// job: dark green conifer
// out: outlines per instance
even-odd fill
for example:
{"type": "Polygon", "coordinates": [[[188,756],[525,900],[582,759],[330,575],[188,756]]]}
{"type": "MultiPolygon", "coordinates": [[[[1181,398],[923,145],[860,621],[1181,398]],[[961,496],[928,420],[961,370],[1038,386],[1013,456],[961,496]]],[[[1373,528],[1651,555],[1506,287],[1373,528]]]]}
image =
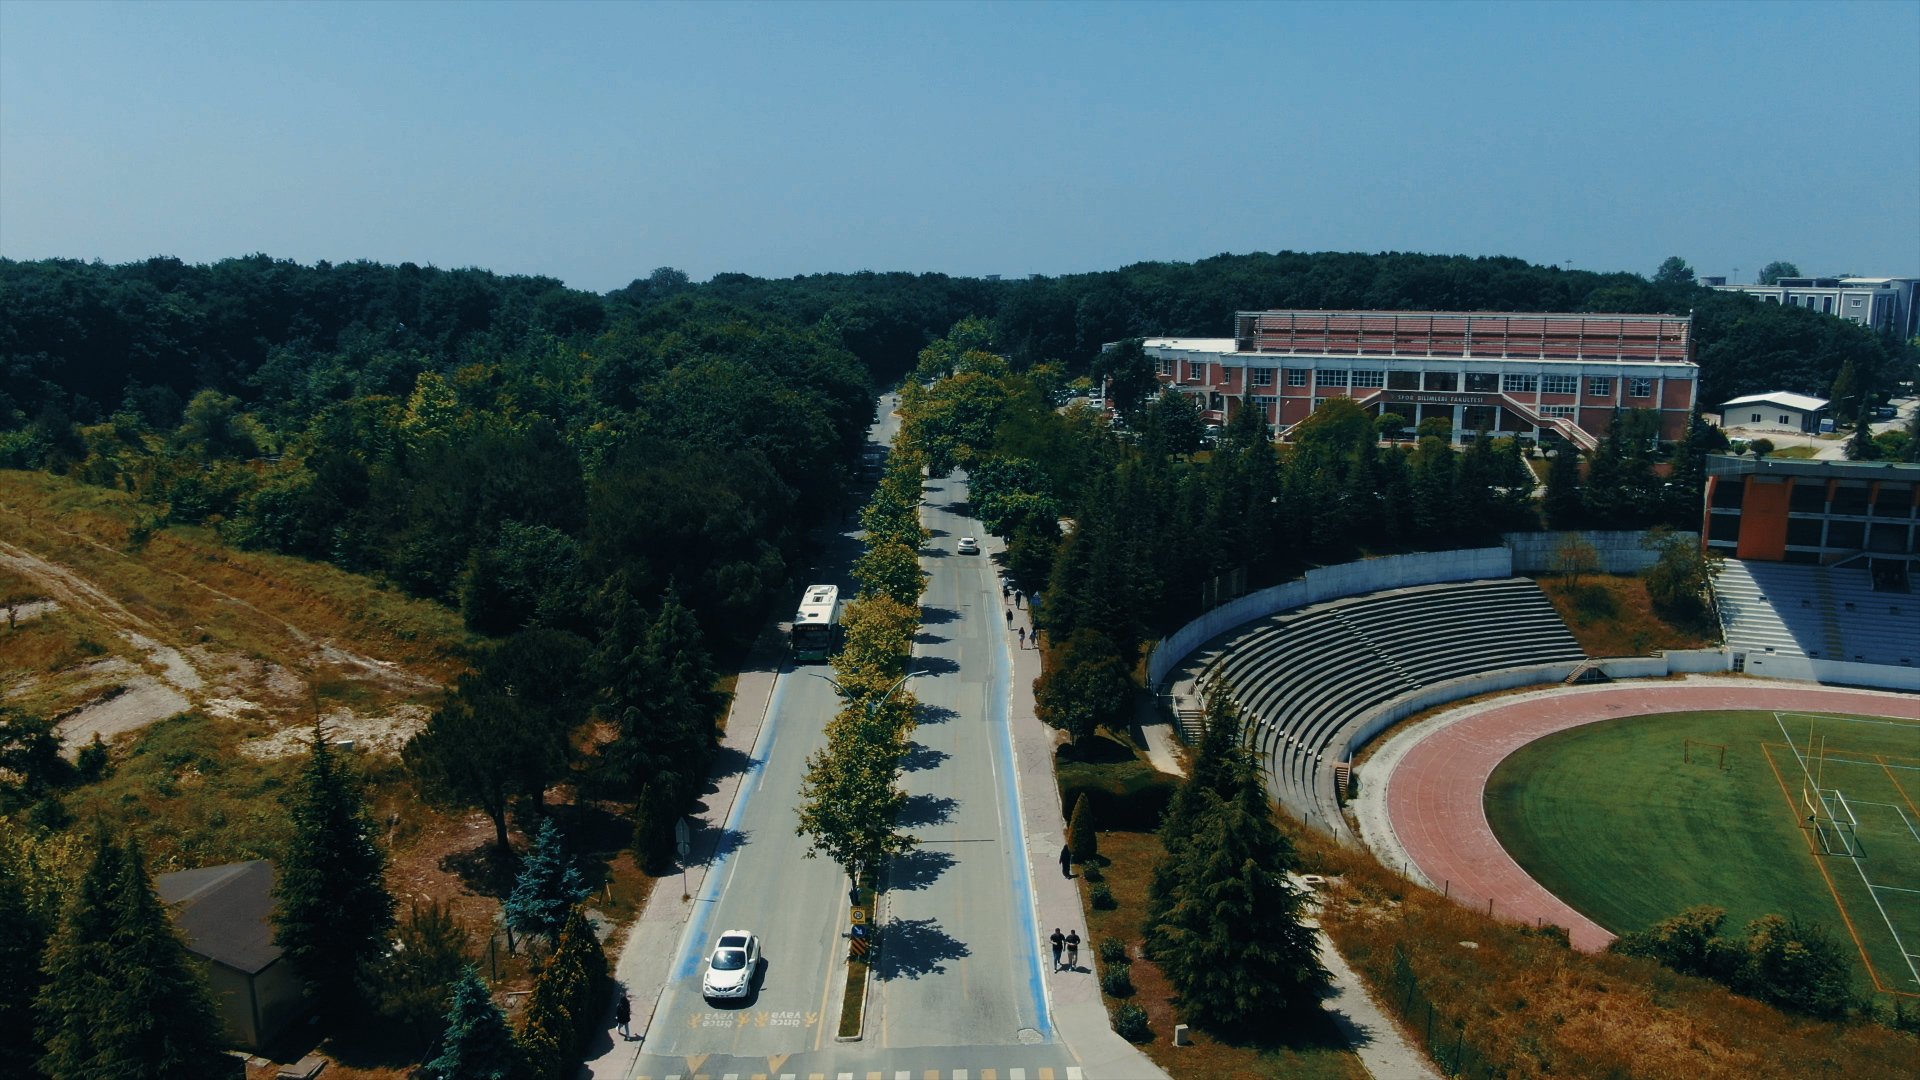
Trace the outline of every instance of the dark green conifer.
{"type": "Polygon", "coordinates": [[[556,823],[551,817],[543,820],[534,849],[524,860],[513,890],[502,906],[507,923],[520,934],[545,936],[551,944],[557,943],[569,913],[590,891],[575,862],[565,850],[564,840],[556,823]]]}
{"type": "Polygon", "coordinates": [[[124,876],[124,851],[103,831],[92,837],[93,854],[48,946],[43,963],[44,982],[36,1002],[39,1040],[45,1049],[40,1069],[55,1080],[95,1075],[102,1060],[94,1042],[94,1028],[112,994],[111,942],[124,876]]]}
{"type": "Polygon", "coordinates": [[[30,881],[27,850],[18,835],[0,831],[0,1076],[28,1076],[41,1050],[35,1033],[34,1001],[43,984],[42,963],[53,925],[47,905],[30,881]]]}
{"type": "Polygon", "coordinates": [[[380,956],[393,921],[394,901],[383,882],[387,859],[375,840],[375,829],[359,782],[316,726],[314,745],[291,816],[293,828],[285,857],[278,864],[275,894],[279,902],[273,914],[276,941],[323,1012],[335,1017],[358,1002],[358,978],[364,966],[380,956]]]}
{"type": "Polygon", "coordinates": [[[1255,784],[1247,783],[1236,798],[1227,801],[1208,791],[1200,824],[1178,857],[1184,864],[1166,905],[1147,933],[1157,960],[1180,995],[1184,1013],[1202,1023],[1229,1030],[1272,1020],[1277,1012],[1314,1005],[1329,976],[1319,960],[1314,932],[1299,921],[1305,897],[1290,886],[1283,872],[1295,862],[1291,845],[1272,822],[1264,798],[1255,784]]]}
{"type": "MultiPolygon", "coordinates": [[[[1188,777],[1176,790],[1158,831],[1165,853],[1156,864],[1149,887],[1147,924],[1149,928],[1162,919],[1171,908],[1192,864],[1185,855],[1193,834],[1200,827],[1210,799],[1233,800],[1249,789],[1258,796],[1261,787],[1242,745],[1243,720],[1227,686],[1216,686],[1209,695],[1200,745],[1192,761],[1188,777]]],[[[1148,946],[1151,950],[1155,943],[1150,936],[1148,946]]]]}
{"type": "Polygon", "coordinates": [[[453,989],[441,1053],[425,1067],[436,1080],[524,1080],[528,1073],[525,1056],[515,1041],[506,1020],[477,971],[469,965],[453,989]]]}
{"type": "Polygon", "coordinates": [[[1580,528],[1584,521],[1584,500],[1580,470],[1580,455],[1571,443],[1562,442],[1553,455],[1548,471],[1542,509],[1549,529],[1570,530],[1580,528]]]}
{"type": "Polygon", "coordinates": [[[618,581],[610,588],[610,625],[593,663],[606,695],[599,714],[616,728],[617,738],[601,752],[609,773],[641,803],[635,846],[643,855],[660,856],[667,850],[673,824],[709,768],[716,743],[714,672],[697,620],[670,585],[654,618],[650,618],[618,581]]]}
{"type": "Polygon", "coordinates": [[[38,999],[39,1037],[46,1050],[39,1069],[53,1080],[168,1080],[211,1073],[224,1040],[204,975],[195,967],[155,892],[138,845],[130,841],[123,849],[103,833],[96,837],[94,857],[45,956],[45,982],[38,999]]]}
{"type": "Polygon", "coordinates": [[[1092,862],[1098,858],[1098,844],[1092,809],[1087,793],[1082,792],[1076,802],[1069,826],[1069,843],[1077,862],[1092,862]]]}

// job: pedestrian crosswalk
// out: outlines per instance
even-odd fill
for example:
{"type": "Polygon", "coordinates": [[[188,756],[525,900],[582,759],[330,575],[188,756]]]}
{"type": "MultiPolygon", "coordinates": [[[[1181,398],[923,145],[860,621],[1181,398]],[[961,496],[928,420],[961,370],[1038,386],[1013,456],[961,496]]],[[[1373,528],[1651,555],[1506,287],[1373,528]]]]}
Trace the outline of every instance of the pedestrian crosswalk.
{"type": "MultiPolygon", "coordinates": [[[[1068,1066],[1060,1069],[1052,1067],[1022,1068],[947,1069],[868,1071],[860,1072],[842,1071],[831,1074],[818,1072],[806,1073],[785,1072],[777,1074],[777,1080],[827,1080],[1084,1080],[1081,1067],[1068,1066]]],[[[716,1077],[711,1074],[668,1074],[659,1080],[775,1080],[775,1074],[759,1073],[724,1073],[716,1077]]],[[[638,1076],[633,1080],[656,1080],[649,1076],[638,1076]]]]}
{"type": "MultiPolygon", "coordinates": [[[[898,1068],[853,1072],[780,1072],[777,1080],[846,1080],[1084,1080],[1078,1064],[1062,1068],[898,1068]]],[[[722,1072],[719,1077],[703,1071],[690,1075],[671,1072],[659,1080],[776,1080],[776,1075],[765,1072],[722,1072]]],[[[635,1080],[656,1080],[651,1076],[636,1076],[635,1080]]]]}

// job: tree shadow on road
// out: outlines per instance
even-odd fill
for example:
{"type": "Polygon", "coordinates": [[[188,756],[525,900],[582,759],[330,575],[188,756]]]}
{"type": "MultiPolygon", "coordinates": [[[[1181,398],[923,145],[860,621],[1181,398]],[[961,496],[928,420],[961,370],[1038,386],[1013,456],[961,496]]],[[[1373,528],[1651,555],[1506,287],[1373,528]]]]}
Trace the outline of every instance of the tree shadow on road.
{"type": "Polygon", "coordinates": [[[904,828],[914,828],[942,824],[948,822],[959,803],[953,798],[928,794],[919,794],[907,798],[898,815],[897,824],[904,828]]]}
{"type": "Polygon", "coordinates": [[[922,675],[954,674],[960,671],[960,665],[955,661],[941,657],[920,656],[915,659],[915,668],[922,675]]]}
{"type": "Polygon", "coordinates": [[[900,766],[903,772],[916,772],[929,770],[938,767],[952,756],[946,752],[931,748],[915,742],[910,742],[900,761],[900,766]]]}
{"type": "Polygon", "coordinates": [[[958,718],[958,713],[954,710],[941,706],[921,703],[917,711],[917,723],[922,726],[945,723],[950,720],[958,718]]]}
{"type": "Polygon", "coordinates": [[[957,860],[951,852],[935,849],[917,848],[895,858],[889,865],[888,889],[899,891],[917,891],[927,888],[939,879],[957,860]]]}
{"type": "Polygon", "coordinates": [[[880,928],[880,956],[874,972],[882,982],[898,978],[917,979],[924,975],[947,973],[945,962],[970,956],[970,948],[941,929],[934,918],[911,920],[893,918],[880,928]]]}
{"type": "Polygon", "coordinates": [[[913,639],[914,644],[921,645],[929,645],[943,643],[951,640],[944,636],[926,633],[923,632],[915,635],[913,639]]]}
{"type": "Polygon", "coordinates": [[[939,625],[955,621],[961,617],[959,612],[952,609],[928,606],[921,609],[921,624],[924,626],[939,625]]]}

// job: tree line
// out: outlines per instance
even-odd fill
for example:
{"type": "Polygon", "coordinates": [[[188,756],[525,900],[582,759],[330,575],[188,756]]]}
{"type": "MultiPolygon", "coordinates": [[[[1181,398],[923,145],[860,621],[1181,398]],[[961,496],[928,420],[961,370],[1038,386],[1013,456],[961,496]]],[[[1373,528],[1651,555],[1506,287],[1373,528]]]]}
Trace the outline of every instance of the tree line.
{"type": "Polygon", "coordinates": [[[920,568],[918,550],[929,535],[919,520],[924,468],[920,456],[896,449],[861,516],[864,551],[852,569],[861,590],[843,614],[845,644],[831,659],[841,707],[826,726],[827,746],[808,757],[799,798],[796,834],[809,838],[808,858],[824,854],[842,867],[857,888],[876,881],[883,862],[910,849],[916,841],[898,828],[898,818],[907,798],[898,786],[901,762],[916,722],[918,703],[908,687],[913,640],[920,626],[920,602],[929,576],[920,568]]]}
{"type": "Polygon", "coordinates": [[[1283,251],[1217,256],[1192,262],[1144,262],[1109,271],[1006,281],[928,273],[811,274],[776,280],[723,272],[700,284],[665,266],[605,296],[567,288],[556,279],[370,262],[301,264],[259,255],[194,266],[167,257],[112,266],[75,260],[0,261],[0,432],[101,423],[129,393],[156,426],[171,427],[197,390],[211,387],[251,405],[279,400],[405,395],[422,370],[442,371],[544,340],[588,342],[614,325],[696,299],[766,313],[786,325],[826,329],[882,382],[905,374],[918,352],[970,315],[990,323],[998,347],[1023,370],[1051,360],[1083,373],[1109,342],[1150,335],[1229,336],[1234,311],[1267,308],[1693,313],[1706,403],[1766,390],[1787,390],[1854,402],[1912,377],[1912,348],[1836,317],[1697,286],[1684,260],[1670,259],[1653,274],[1575,271],[1502,257],[1283,251]]]}
{"type": "MultiPolygon", "coordinates": [[[[606,990],[606,958],[583,913],[588,889],[549,818],[504,907],[507,924],[539,958],[539,972],[517,1030],[508,1025],[469,956],[467,932],[442,905],[414,906],[403,921],[385,884],[386,854],[378,843],[362,779],[318,728],[295,794],[288,850],[275,866],[273,939],[302,984],[309,1006],[337,1028],[377,1012],[407,1022],[420,1036],[428,1076],[443,1080],[554,1080],[571,1074],[597,1025],[606,990]]],[[[84,835],[27,830],[0,821],[0,1072],[62,1080],[159,1080],[216,1074],[226,1043],[205,967],[192,955],[158,894],[140,842],[97,825],[84,835]]]]}

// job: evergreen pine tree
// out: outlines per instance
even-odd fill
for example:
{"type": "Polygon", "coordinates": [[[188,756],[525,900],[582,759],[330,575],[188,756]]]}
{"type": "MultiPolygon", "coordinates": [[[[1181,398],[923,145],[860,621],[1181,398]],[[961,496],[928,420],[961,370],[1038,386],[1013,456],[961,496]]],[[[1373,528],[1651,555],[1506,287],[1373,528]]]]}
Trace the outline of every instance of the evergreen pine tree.
{"type": "Polygon", "coordinates": [[[569,914],[556,951],[536,980],[526,1008],[520,1040],[528,1055],[535,1080],[562,1080],[569,1075],[588,1038],[597,1028],[595,1022],[601,987],[606,973],[606,957],[581,908],[576,905],[569,914]]]}
{"type": "Polygon", "coordinates": [[[1069,826],[1069,844],[1077,862],[1092,862],[1098,858],[1098,842],[1094,824],[1092,807],[1087,794],[1082,792],[1076,802],[1069,826]]]}
{"type": "Polygon", "coordinates": [[[1561,442],[1556,449],[1549,466],[1542,508],[1549,528],[1556,530],[1571,530],[1580,528],[1584,521],[1584,504],[1579,452],[1571,442],[1561,442]]]}
{"type": "Polygon", "coordinates": [[[129,839],[110,950],[113,981],[111,996],[95,1023],[95,1043],[109,1074],[117,1080],[160,1080],[207,1075],[213,1071],[225,1040],[205,974],[195,965],[156,892],[138,843],[129,839]]]}
{"type": "MultiPolygon", "coordinates": [[[[1211,800],[1233,800],[1250,788],[1257,796],[1261,790],[1242,745],[1242,719],[1227,687],[1215,686],[1208,698],[1202,737],[1187,779],[1176,789],[1158,831],[1165,853],[1156,864],[1149,884],[1147,926],[1151,928],[1168,914],[1185,882],[1191,864],[1186,857],[1188,846],[1211,800]]],[[[1156,948],[1156,941],[1150,934],[1146,944],[1150,951],[1156,948]]]]}
{"type": "Polygon", "coordinates": [[[504,1015],[492,999],[487,987],[477,971],[469,965],[453,989],[441,1054],[425,1067],[436,1080],[523,1080],[527,1075],[526,1059],[513,1037],[504,1015]]]}
{"type": "Polygon", "coordinates": [[[554,820],[549,817],[543,820],[534,849],[524,860],[513,890],[503,905],[505,919],[514,930],[527,935],[538,934],[547,938],[550,944],[557,942],[572,907],[584,899],[590,890],[574,861],[565,849],[564,840],[554,820]]]}
{"type": "Polygon", "coordinates": [[[664,855],[678,813],[706,774],[716,744],[713,720],[717,710],[712,688],[716,679],[697,622],[670,585],[657,616],[650,620],[622,586],[615,585],[612,617],[594,664],[606,696],[599,713],[616,728],[617,738],[602,752],[608,768],[641,804],[635,847],[645,855],[664,855]]]}
{"type": "Polygon", "coordinates": [[[1328,978],[1312,930],[1299,922],[1305,897],[1289,885],[1283,872],[1295,861],[1291,845],[1273,824],[1258,785],[1246,783],[1237,797],[1227,801],[1209,792],[1199,826],[1179,856],[1186,865],[1165,909],[1148,929],[1156,959],[1180,995],[1186,1015],[1227,1030],[1272,1020],[1276,1012],[1313,1005],[1328,978]]]}
{"type": "Polygon", "coordinates": [[[203,1075],[211,1070],[223,1039],[204,977],[195,969],[154,890],[139,848],[130,842],[124,849],[103,832],[95,837],[93,858],[48,949],[44,966],[46,981],[35,1004],[41,1024],[37,1033],[46,1050],[39,1067],[52,1080],[149,1080],[203,1075]]]}
{"type": "Polygon", "coordinates": [[[43,984],[42,963],[53,926],[44,905],[30,887],[27,853],[14,835],[0,831],[0,1076],[28,1076],[41,1050],[34,1029],[33,1003],[43,984]]]}
{"type": "Polygon", "coordinates": [[[285,856],[277,865],[275,939],[323,1012],[336,1019],[358,1001],[358,978],[364,965],[381,956],[388,931],[394,926],[394,901],[384,885],[386,857],[375,841],[375,829],[359,783],[328,743],[316,724],[314,744],[291,815],[293,828],[285,856]]]}
{"type": "Polygon", "coordinates": [[[46,1050],[39,1068],[54,1080],[65,1080],[107,1075],[101,1071],[104,1060],[94,1041],[94,1030],[113,994],[111,944],[124,878],[124,851],[103,831],[92,837],[93,855],[46,950],[43,966],[44,981],[36,1001],[39,1040],[46,1050]]]}

